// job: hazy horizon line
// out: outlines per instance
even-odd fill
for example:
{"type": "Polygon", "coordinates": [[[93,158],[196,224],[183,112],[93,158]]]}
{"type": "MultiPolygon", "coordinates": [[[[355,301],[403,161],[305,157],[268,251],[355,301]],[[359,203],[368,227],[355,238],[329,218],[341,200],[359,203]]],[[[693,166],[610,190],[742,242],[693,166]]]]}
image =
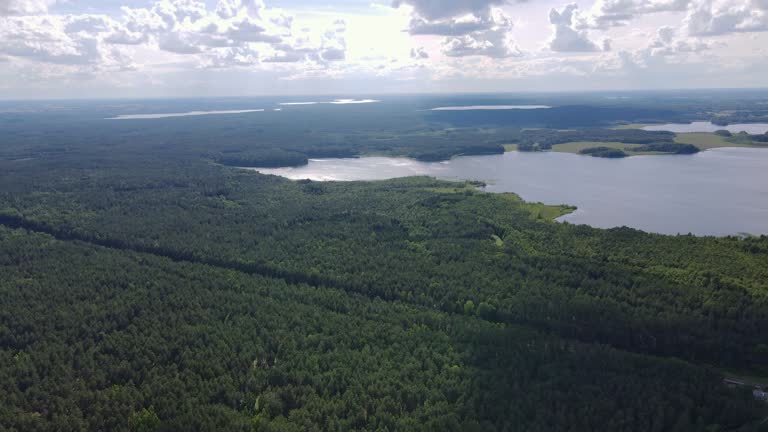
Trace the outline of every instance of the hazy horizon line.
{"type": "Polygon", "coordinates": [[[0,98],[0,102],[9,102],[84,101],[116,101],[139,100],[181,100],[204,99],[239,99],[272,98],[326,97],[337,97],[407,96],[473,95],[492,96],[519,95],[584,94],[621,93],[663,93],[686,92],[692,93],[700,92],[747,91],[763,91],[768,92],[768,87],[704,87],[700,88],[674,88],[633,89],[567,90],[522,90],[493,92],[487,91],[445,91],[366,93],[295,93],[235,96],[229,95],[163,96],[123,97],[76,97],[18,98],[0,98]]]}

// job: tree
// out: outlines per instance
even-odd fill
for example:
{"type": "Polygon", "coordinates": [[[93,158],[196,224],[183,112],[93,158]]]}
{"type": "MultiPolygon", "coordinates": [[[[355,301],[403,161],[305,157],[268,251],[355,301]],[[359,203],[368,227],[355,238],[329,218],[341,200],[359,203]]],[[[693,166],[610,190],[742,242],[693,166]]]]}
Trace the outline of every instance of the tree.
{"type": "Polygon", "coordinates": [[[471,300],[467,300],[464,305],[464,313],[468,315],[472,315],[474,313],[475,309],[475,305],[473,301],[471,300]]]}
{"type": "Polygon", "coordinates": [[[133,432],[154,432],[160,427],[161,422],[152,405],[150,406],[132,414],[128,421],[129,429],[133,432]]]}

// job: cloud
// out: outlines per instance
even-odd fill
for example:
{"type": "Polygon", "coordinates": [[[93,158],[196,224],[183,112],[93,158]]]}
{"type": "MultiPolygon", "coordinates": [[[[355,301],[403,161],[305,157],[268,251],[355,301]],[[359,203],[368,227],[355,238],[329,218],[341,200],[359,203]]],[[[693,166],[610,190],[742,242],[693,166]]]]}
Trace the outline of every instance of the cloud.
{"type": "MultiPolygon", "coordinates": [[[[115,15],[74,14],[65,16],[45,14],[52,1],[34,0],[0,0],[0,11],[7,16],[0,18],[0,57],[11,63],[62,65],[60,73],[85,75],[110,71],[135,69],[136,62],[133,57],[139,55],[157,64],[177,64],[189,68],[256,67],[270,63],[310,63],[319,69],[347,59],[346,24],[343,20],[334,21],[326,31],[295,30],[293,17],[280,10],[267,9],[261,0],[219,0],[213,8],[198,0],[156,0],[145,7],[124,7],[115,15]]],[[[49,68],[33,68],[49,74],[49,68]]]]}
{"type": "Polygon", "coordinates": [[[171,32],[158,37],[158,47],[162,50],[178,54],[197,54],[203,52],[203,50],[198,39],[195,34],[176,32],[171,32]]]}
{"type": "Polygon", "coordinates": [[[96,63],[101,57],[98,40],[92,36],[76,34],[72,35],[66,32],[66,23],[61,19],[51,17],[35,16],[36,17],[8,18],[0,21],[0,53],[8,56],[49,63],[68,64],[85,64],[96,63]]]}
{"type": "Polygon", "coordinates": [[[549,20],[554,28],[554,34],[549,43],[549,47],[552,51],[559,52],[592,52],[610,49],[610,41],[603,42],[602,48],[594,42],[590,40],[586,31],[574,29],[574,13],[578,7],[576,3],[571,3],[559,10],[555,9],[551,9],[549,15],[549,20]]]}
{"type": "Polygon", "coordinates": [[[685,11],[692,0],[597,0],[587,14],[576,16],[577,28],[589,28],[606,29],[612,27],[625,25],[630,21],[641,15],[663,12],[676,12],[685,11]]]}
{"type": "Polygon", "coordinates": [[[508,3],[508,0],[394,0],[392,3],[393,7],[398,8],[403,5],[411,5],[416,15],[428,21],[433,21],[453,18],[464,15],[487,16],[492,6],[499,6],[508,3]]]}
{"type": "Polygon", "coordinates": [[[202,19],[208,15],[206,8],[205,3],[194,0],[160,0],[151,8],[152,12],[160,17],[166,24],[169,29],[173,29],[187,23],[193,23],[202,19]]]}
{"type": "Polygon", "coordinates": [[[290,34],[291,29],[279,25],[292,23],[286,18],[268,20],[262,2],[254,0],[221,0],[214,10],[209,10],[203,2],[192,0],[159,0],[147,8],[122,8],[123,13],[122,20],[112,27],[111,33],[104,38],[104,42],[121,45],[134,45],[153,44],[161,50],[177,54],[186,54],[191,55],[205,53],[217,58],[227,58],[226,53],[213,53],[214,49],[240,48],[239,52],[260,49],[255,44],[275,44],[283,42],[283,36],[290,34]]]}
{"type": "Polygon", "coordinates": [[[445,39],[443,45],[443,52],[446,56],[453,57],[478,56],[484,56],[494,58],[519,57],[523,55],[521,51],[508,36],[508,30],[504,27],[499,27],[462,36],[445,39]]]}
{"type": "Polygon", "coordinates": [[[702,52],[711,48],[711,44],[702,41],[697,39],[681,38],[677,37],[677,30],[669,26],[665,26],[658,29],[656,36],[649,44],[647,48],[643,52],[645,56],[655,57],[664,56],[671,56],[688,53],[697,53],[702,52]]]}
{"type": "MultiPolygon", "coordinates": [[[[576,76],[587,84],[609,77],[631,77],[629,81],[613,81],[631,86],[647,79],[665,85],[664,72],[676,73],[679,81],[684,72],[704,76],[703,67],[708,66],[708,71],[745,70],[752,63],[759,63],[764,35],[739,36],[746,46],[730,55],[727,62],[716,58],[719,35],[765,31],[767,0],[599,0],[586,12],[573,5],[559,5],[547,15],[522,9],[517,29],[500,8],[518,0],[396,0],[390,4],[405,9],[405,13],[384,7],[370,16],[347,14],[350,26],[325,14],[292,16],[290,11],[268,7],[262,0],[161,0],[123,1],[136,6],[113,9],[89,8],[98,12],[57,15],[52,0],[0,0],[0,74],[5,94],[20,94],[31,81],[52,91],[78,81],[85,89],[90,79],[96,85],[196,89],[211,92],[218,88],[234,89],[240,83],[213,85],[214,77],[238,77],[258,90],[277,91],[259,82],[305,81],[299,84],[278,88],[330,91],[331,87],[312,87],[309,83],[336,83],[339,89],[370,87],[370,80],[399,89],[393,81],[419,80],[409,89],[439,88],[452,79],[449,90],[466,88],[464,83],[487,82],[487,91],[495,88],[491,83],[517,85],[525,79],[542,83],[560,78],[570,86],[576,76]],[[624,30],[618,27],[642,16],[657,13],[673,13],[659,17],[659,21],[681,25],[649,29],[646,19],[624,30]],[[547,49],[522,50],[512,32],[525,32],[527,44],[546,44],[547,49]],[[561,55],[560,52],[586,52],[590,55],[561,55]],[[552,27],[549,39],[545,33],[547,19],[552,27]],[[610,30],[609,40],[599,30],[610,30]]],[[[60,0],[69,12],[80,2],[60,0]]],[[[764,83],[766,79],[753,77],[750,82],[764,83]]]]}
{"type": "Polygon", "coordinates": [[[113,43],[128,44],[142,44],[154,41],[159,49],[176,54],[203,56],[202,63],[208,67],[223,67],[226,61],[232,61],[232,66],[252,65],[262,59],[266,62],[294,62],[314,60],[319,61],[334,61],[345,58],[344,47],[323,38],[316,44],[302,35],[294,36],[293,18],[279,11],[274,13],[266,8],[261,0],[220,0],[214,10],[208,10],[203,2],[192,0],[160,0],[148,9],[124,9],[126,20],[124,26],[109,36],[106,40],[113,43]]]}
{"type": "Polygon", "coordinates": [[[148,40],[148,35],[145,33],[137,32],[133,32],[123,29],[118,29],[113,32],[104,38],[105,42],[115,45],[140,45],[146,43],[148,40]]]}
{"type": "Polygon", "coordinates": [[[420,48],[412,48],[410,52],[410,55],[411,59],[420,60],[429,58],[429,55],[423,47],[418,47],[420,48]]]}
{"type": "Polygon", "coordinates": [[[237,47],[227,48],[228,49],[217,50],[211,53],[208,57],[205,67],[211,69],[226,69],[234,66],[239,67],[250,67],[259,63],[259,53],[246,49],[237,47]]]}
{"type": "Polygon", "coordinates": [[[483,32],[506,25],[508,20],[500,10],[492,7],[507,3],[507,0],[448,0],[444,1],[430,0],[395,0],[392,6],[397,7],[407,4],[413,7],[412,17],[408,27],[409,34],[415,35],[462,36],[483,32]]]}
{"type": "Polygon", "coordinates": [[[667,26],[657,29],[657,37],[660,44],[669,44],[672,40],[675,35],[676,31],[674,28],[667,26]]]}
{"type": "Polygon", "coordinates": [[[688,34],[694,36],[716,36],[734,33],[761,32],[768,31],[768,0],[598,0],[588,13],[579,15],[575,17],[577,28],[596,28],[603,29],[625,25],[630,21],[644,15],[665,12],[686,12],[684,23],[688,34]]]}
{"type": "Polygon", "coordinates": [[[54,0],[0,0],[0,16],[17,15],[29,15],[44,14],[48,11],[48,6],[54,3],[54,0]]]}
{"type": "Polygon", "coordinates": [[[253,17],[260,17],[262,10],[266,8],[262,0],[220,0],[217,5],[216,10],[216,14],[223,19],[228,19],[233,18],[239,15],[245,15],[253,17]]]}
{"type": "Polygon", "coordinates": [[[702,1],[692,5],[685,19],[685,25],[689,34],[695,36],[715,36],[733,33],[760,32],[768,31],[768,0],[754,0],[750,2],[729,1],[716,3],[709,1],[702,1]]]}
{"type": "Polygon", "coordinates": [[[436,21],[427,21],[419,17],[414,17],[409,24],[409,33],[413,35],[428,35],[457,36],[485,30],[494,25],[493,20],[488,17],[478,17],[470,15],[459,19],[452,19],[436,21]]]}
{"type": "Polygon", "coordinates": [[[282,41],[281,37],[274,35],[268,33],[266,28],[248,18],[246,18],[241,21],[233,23],[232,26],[224,33],[228,38],[235,41],[248,42],[254,42],[277,43],[282,41]]]}
{"type": "Polygon", "coordinates": [[[716,44],[706,42],[696,38],[691,38],[681,34],[678,30],[668,26],[664,26],[658,29],[655,36],[651,39],[647,45],[635,51],[621,50],[614,59],[609,69],[639,76],[648,73],[649,78],[662,78],[665,71],[695,70],[698,66],[697,74],[701,74],[701,69],[706,59],[706,52],[716,44]]]}
{"type": "MultiPolygon", "coordinates": [[[[506,4],[507,0],[455,0],[447,1],[425,0],[396,0],[392,6],[397,7],[407,4],[413,7],[413,13],[407,31],[412,35],[424,35],[445,36],[442,42],[442,53],[449,57],[483,56],[493,58],[519,57],[523,54],[511,38],[512,21],[499,9],[491,6],[506,4]]],[[[417,52],[412,52],[412,58],[416,58],[417,52]]]]}
{"type": "Polygon", "coordinates": [[[327,48],[320,51],[320,56],[323,60],[328,61],[338,61],[343,60],[347,57],[344,48],[327,48]]]}
{"type": "Polygon", "coordinates": [[[264,62],[271,63],[294,63],[303,61],[321,64],[340,61],[346,59],[346,51],[347,45],[345,36],[346,30],[346,23],[342,20],[338,20],[333,23],[332,27],[328,29],[320,35],[319,40],[315,40],[309,35],[305,35],[301,37],[293,39],[290,43],[280,43],[274,45],[276,52],[272,55],[264,59],[264,62]]]}

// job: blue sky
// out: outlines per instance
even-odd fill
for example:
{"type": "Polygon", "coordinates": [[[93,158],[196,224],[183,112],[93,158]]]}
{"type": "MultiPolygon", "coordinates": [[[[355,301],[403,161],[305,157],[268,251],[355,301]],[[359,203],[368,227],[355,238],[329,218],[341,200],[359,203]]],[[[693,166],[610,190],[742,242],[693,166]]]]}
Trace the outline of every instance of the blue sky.
{"type": "Polygon", "coordinates": [[[349,94],[433,92],[499,92],[731,87],[768,87],[768,0],[533,0],[525,2],[498,0],[340,0],[321,2],[301,0],[0,0],[0,98],[212,96],[286,94],[349,94]]]}

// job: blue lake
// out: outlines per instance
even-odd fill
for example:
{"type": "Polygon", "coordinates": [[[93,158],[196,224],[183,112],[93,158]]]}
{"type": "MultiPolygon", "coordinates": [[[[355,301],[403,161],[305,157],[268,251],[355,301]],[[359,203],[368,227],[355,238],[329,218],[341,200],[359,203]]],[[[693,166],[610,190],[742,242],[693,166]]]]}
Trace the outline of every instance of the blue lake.
{"type": "Polygon", "coordinates": [[[690,155],[637,156],[621,159],[603,159],[556,152],[536,153],[512,152],[501,155],[461,157],[446,162],[426,163],[404,158],[370,157],[351,159],[312,160],[301,168],[257,169],[261,173],[278,175],[293,179],[309,179],[327,181],[380,180],[407,176],[424,175],[451,180],[479,180],[488,183],[486,190],[492,192],[515,192],[528,201],[538,201],[550,204],[569,204],[579,206],[576,212],[560,219],[575,223],[607,228],[625,225],[651,232],[671,234],[690,232],[699,235],[768,234],[768,149],[721,148],[690,155]]]}
{"type": "Polygon", "coordinates": [[[645,126],[642,129],[649,131],[668,131],[678,133],[707,132],[711,133],[720,130],[727,130],[733,133],[746,132],[754,135],[766,133],[768,130],[768,123],[731,124],[726,126],[716,125],[710,122],[693,122],[688,124],[675,123],[645,126]]]}

